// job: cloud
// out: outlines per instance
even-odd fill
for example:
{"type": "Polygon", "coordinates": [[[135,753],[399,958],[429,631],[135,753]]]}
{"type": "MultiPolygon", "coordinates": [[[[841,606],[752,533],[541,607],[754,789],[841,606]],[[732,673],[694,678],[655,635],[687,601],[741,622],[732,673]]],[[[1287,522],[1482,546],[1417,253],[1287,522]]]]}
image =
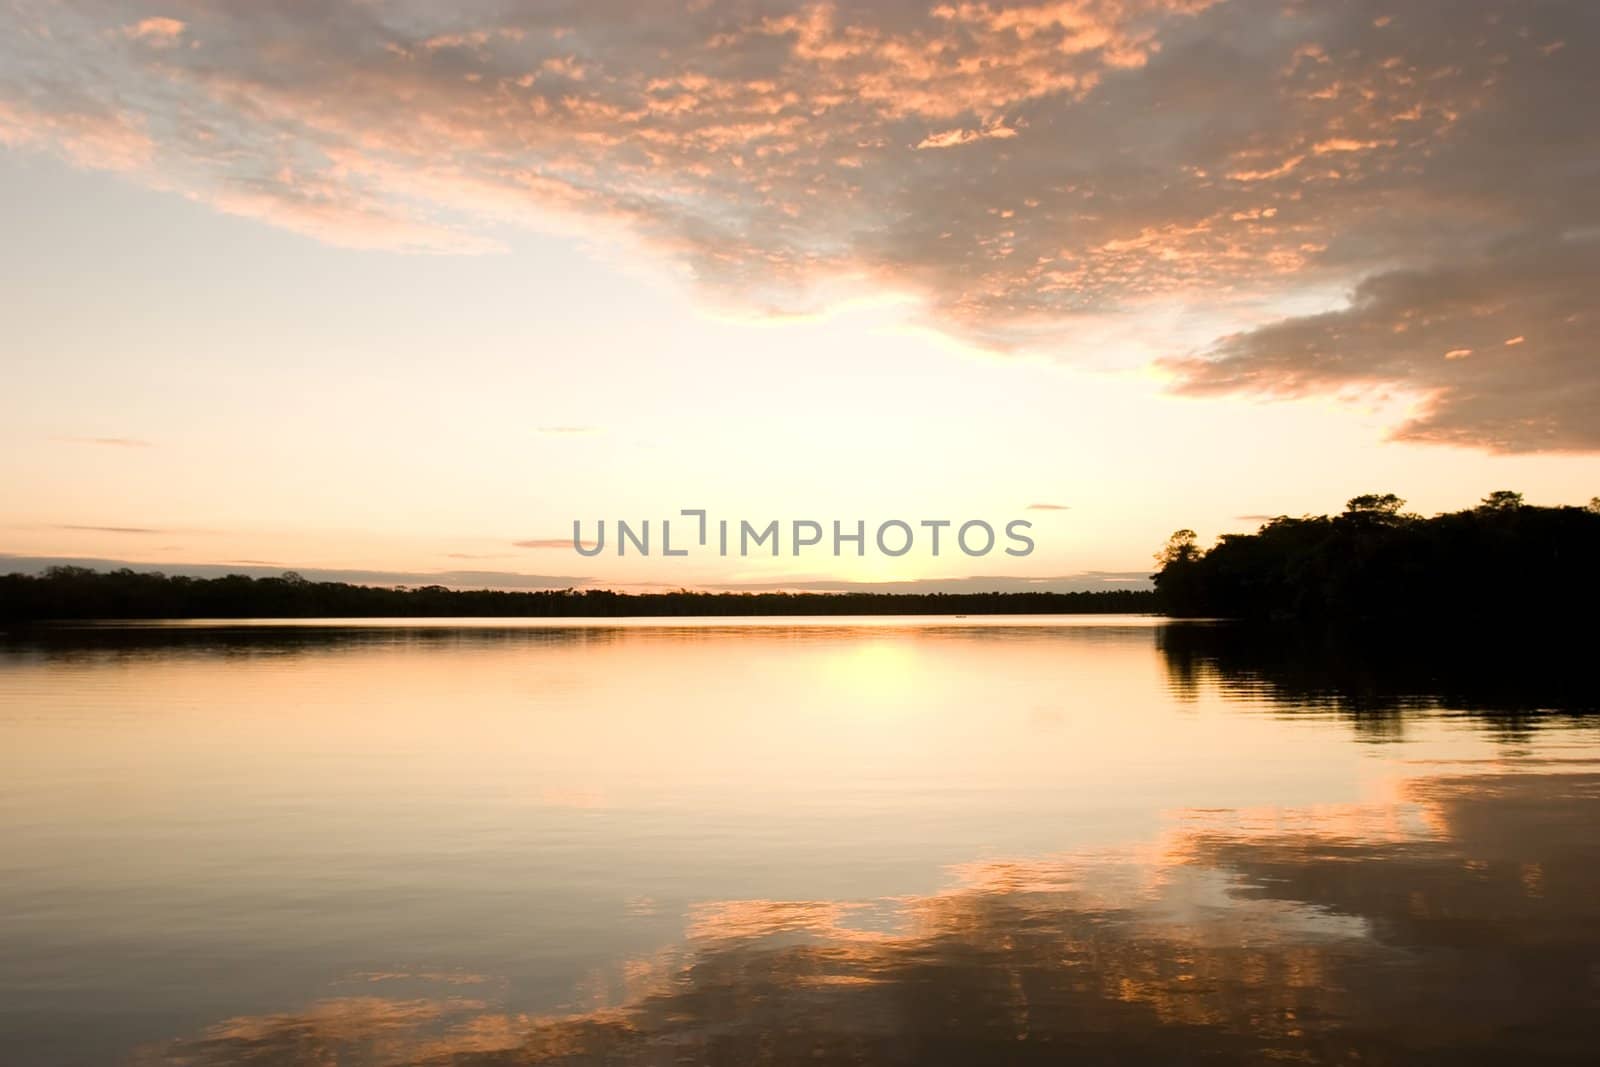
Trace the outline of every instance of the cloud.
{"type": "Polygon", "coordinates": [[[66,531],[90,532],[129,535],[142,535],[171,534],[179,531],[155,528],[112,526],[60,524],[53,528],[66,531]]]}
{"type": "Polygon", "coordinates": [[[131,39],[148,42],[163,46],[172,44],[182,35],[185,25],[181,20],[163,17],[150,17],[124,28],[124,35],[131,39]]]}
{"type": "Polygon", "coordinates": [[[153,447],[152,442],[142,439],[122,437],[63,437],[58,440],[68,443],[124,448],[146,448],[153,447]]]}
{"type": "Polygon", "coordinates": [[[129,173],[146,173],[155,160],[157,147],[148,134],[141,116],[85,102],[80,109],[56,110],[35,107],[26,99],[7,100],[4,77],[0,74],[0,148],[44,147],[53,149],[64,158],[78,166],[129,173]]]}
{"type": "Polygon", "coordinates": [[[955,128],[938,133],[930,134],[917,143],[916,149],[935,149],[955,147],[972,143],[979,140],[994,138],[1006,139],[1017,136],[1018,130],[1001,122],[997,122],[979,129],[967,129],[955,128]]]}
{"type": "MultiPolygon", "coordinates": [[[[1376,0],[1050,0],[1009,5],[703,0],[656,19],[619,0],[569,5],[390,5],[330,0],[314,14],[291,0],[228,4],[189,0],[129,27],[126,5],[100,0],[65,5],[22,0],[0,50],[0,143],[55,152],[80,165],[114,169],[236,213],[349,247],[464,253],[496,251],[507,223],[626,238],[693,277],[709,299],[772,312],[804,310],[844,283],[920,297],[934,326],[980,346],[1082,352],[1086,316],[1148,322],[1150,307],[1235,314],[1237,337],[1194,353],[1193,339],[1166,346],[1190,392],[1293,396],[1344,385],[1417,392],[1427,406],[1398,436],[1508,451],[1597,447],[1545,374],[1567,374],[1580,397],[1600,382],[1600,361],[1538,349],[1562,323],[1524,287],[1502,335],[1449,340],[1438,315],[1455,313],[1446,292],[1422,292],[1414,313],[1446,347],[1356,360],[1358,375],[1277,346],[1305,341],[1306,321],[1261,324],[1339,289],[1381,296],[1390,279],[1455,276],[1464,262],[1480,262],[1483,279],[1515,281],[1510,265],[1563,273],[1564,307],[1595,275],[1570,246],[1600,229],[1600,122],[1586,102],[1600,96],[1600,38],[1588,0],[1420,0],[1400,6],[1376,0]],[[1486,353],[1516,336],[1541,373],[1534,388],[1486,353]],[[1445,354],[1470,348],[1453,373],[1437,370],[1445,354]]],[[[1341,321],[1352,327],[1377,315],[1360,304],[1341,321]]]]}
{"type": "MultiPolygon", "coordinates": [[[[524,540],[513,542],[514,547],[526,549],[557,549],[574,550],[574,543],[571,537],[566,538],[553,538],[524,540]]],[[[592,541],[581,541],[582,546],[586,549],[592,549],[596,543],[592,541]]]]}
{"type": "Polygon", "coordinates": [[[1035,503],[1027,505],[1026,510],[1035,511],[1060,511],[1071,510],[1070,506],[1066,505],[1050,503],[1035,503]]]}
{"type": "Polygon", "coordinates": [[[1594,298],[1600,290],[1600,239],[1549,235],[1505,246],[1467,260],[1375,275],[1358,284],[1345,309],[1294,318],[1222,339],[1206,354],[1169,362],[1182,391],[1193,394],[1248,393],[1295,397],[1342,391],[1402,390],[1417,396],[1416,412],[1393,432],[1398,439],[1487,447],[1497,452],[1600,451],[1600,377],[1593,330],[1600,321],[1594,298]]]}
{"type": "Polygon", "coordinates": [[[585,435],[599,432],[598,428],[584,425],[554,425],[552,426],[542,426],[538,428],[538,433],[550,435],[585,435]]]}

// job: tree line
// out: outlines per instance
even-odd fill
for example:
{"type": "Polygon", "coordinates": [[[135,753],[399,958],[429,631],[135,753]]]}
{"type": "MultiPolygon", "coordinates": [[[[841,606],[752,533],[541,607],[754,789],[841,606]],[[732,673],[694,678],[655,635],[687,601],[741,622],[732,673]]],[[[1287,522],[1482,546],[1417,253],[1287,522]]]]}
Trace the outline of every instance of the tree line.
{"type": "Polygon", "coordinates": [[[1390,493],[1356,496],[1339,515],[1276,517],[1251,534],[1224,534],[1211,549],[1202,549],[1193,530],[1176,531],[1158,555],[1153,591],[932,593],[816,592],[715,593],[690,591],[632,594],[600,589],[521,591],[388,587],[309,581],[293,572],[259,579],[239,574],[209,579],[123,569],[106,572],[71,566],[0,577],[0,622],[104,619],[219,618],[822,616],[887,615],[1162,613],[1177,617],[1326,620],[1399,619],[1414,615],[1455,622],[1491,618],[1590,626],[1600,594],[1600,497],[1583,507],[1531,506],[1516,492],[1496,491],[1474,508],[1427,517],[1405,512],[1403,500],[1390,493]]]}
{"type": "Polygon", "coordinates": [[[884,594],[867,592],[811,593],[804,592],[716,593],[690,591],[632,594],[599,589],[534,591],[456,590],[436,585],[417,588],[368,586],[307,580],[291,571],[280,577],[229,576],[207,579],[121,569],[108,572],[63,565],[37,575],[11,574],[0,578],[0,622],[197,618],[548,617],[862,615],[1148,613],[1157,610],[1153,591],[884,594]]]}
{"type": "Polygon", "coordinates": [[[1410,616],[1459,621],[1501,617],[1531,622],[1592,624],[1600,587],[1600,497],[1585,506],[1542,507],[1527,504],[1520,493],[1497,490],[1474,508],[1427,517],[1403,511],[1405,502],[1393,494],[1367,494],[1350,499],[1341,515],[1273,518],[1251,534],[1224,534],[1211,549],[1201,549],[1193,530],[1177,530],[1157,557],[1158,572],[1153,575],[1161,610],[1173,616],[1260,619],[1393,619],[1410,616]]]}

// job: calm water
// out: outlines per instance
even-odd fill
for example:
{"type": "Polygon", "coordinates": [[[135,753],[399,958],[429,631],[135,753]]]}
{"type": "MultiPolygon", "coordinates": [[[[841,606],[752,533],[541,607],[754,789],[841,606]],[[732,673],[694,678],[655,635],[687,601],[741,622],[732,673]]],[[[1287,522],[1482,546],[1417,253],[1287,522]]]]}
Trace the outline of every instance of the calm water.
{"type": "Polygon", "coordinates": [[[1600,749],[1592,678],[1573,655],[1277,639],[1140,618],[923,620],[161,627],[0,636],[0,1063],[103,1065],[987,1063],[1593,1063],[1600,1032],[1600,749]]]}

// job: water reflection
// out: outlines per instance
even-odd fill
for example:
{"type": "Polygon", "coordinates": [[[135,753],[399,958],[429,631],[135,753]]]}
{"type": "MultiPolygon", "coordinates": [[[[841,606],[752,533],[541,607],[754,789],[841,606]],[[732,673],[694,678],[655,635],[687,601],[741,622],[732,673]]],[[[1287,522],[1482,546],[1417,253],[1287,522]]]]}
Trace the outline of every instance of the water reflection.
{"type": "Polygon", "coordinates": [[[1590,666],[1592,634],[1539,626],[1535,620],[1510,635],[1502,630],[1491,635],[1428,625],[1412,629],[1276,628],[1228,624],[1193,623],[1164,626],[1156,634],[1174,693],[1192,699],[1208,684],[1236,697],[1264,699],[1285,710],[1324,709],[1346,713],[1362,729],[1374,735],[1399,733],[1406,713],[1442,710],[1474,714],[1503,731],[1530,729],[1541,722],[1600,712],[1600,687],[1590,666]]]}
{"type": "Polygon", "coordinates": [[[17,662],[88,664],[111,662],[163,662],[174,658],[240,660],[293,656],[326,655],[386,649],[423,651],[520,646],[530,648],[612,643],[628,631],[617,626],[520,626],[502,621],[488,625],[428,626],[410,620],[396,624],[374,619],[366,624],[354,621],[330,625],[225,623],[202,625],[121,624],[40,626],[0,632],[0,652],[17,662]]]}
{"type": "Polygon", "coordinates": [[[563,1017],[529,1018],[465,997],[352,997],[318,1002],[301,1013],[232,1019],[199,1036],[144,1050],[145,1065],[474,1064],[940,1064],[1066,1062],[1589,1063],[1600,1025],[1600,842],[1600,767],[1586,766],[1492,775],[1438,774],[1410,781],[1391,800],[1353,808],[1271,814],[1198,813],[1145,847],[1040,860],[974,863],[946,892],[866,903],[735,901],[698,907],[681,948],[625,967],[632,990],[618,1002],[563,1017]]]}
{"type": "Polygon", "coordinates": [[[1149,637],[1166,622],[1155,616],[879,616],[843,619],[833,616],[761,617],[663,617],[632,619],[580,619],[562,618],[250,620],[41,624],[0,630],[0,651],[49,658],[76,658],[88,653],[119,655],[153,651],[204,655],[256,650],[267,652],[317,652],[404,645],[419,648],[488,647],[510,644],[553,645],[624,640],[707,641],[736,637],[742,642],[785,642],[906,635],[966,642],[1009,643],[1024,639],[1124,645],[1130,636],[1149,637]]]}
{"type": "Polygon", "coordinates": [[[37,631],[0,639],[0,1061],[24,1067],[124,1063],[133,1048],[145,1064],[906,1063],[1258,1061],[1395,1062],[1578,1058],[1596,982],[1596,735],[1586,651],[1552,645],[1436,652],[1348,638],[1299,639],[1131,618],[607,623],[174,627],[37,631]]]}

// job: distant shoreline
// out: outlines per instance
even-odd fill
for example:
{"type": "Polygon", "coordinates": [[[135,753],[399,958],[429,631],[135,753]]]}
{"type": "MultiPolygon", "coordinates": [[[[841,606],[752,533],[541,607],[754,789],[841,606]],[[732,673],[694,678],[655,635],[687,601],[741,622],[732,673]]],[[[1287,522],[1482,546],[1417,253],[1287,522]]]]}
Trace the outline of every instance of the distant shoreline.
{"type": "Polygon", "coordinates": [[[641,618],[798,616],[817,617],[1160,614],[1155,591],[936,593],[802,592],[707,593],[687,590],[636,594],[599,590],[513,591],[386,587],[308,581],[292,573],[272,579],[238,575],[206,579],[127,570],[104,572],[78,567],[57,567],[41,575],[12,574],[0,577],[0,622],[17,623],[272,619],[297,620],[464,618],[641,618]]]}

